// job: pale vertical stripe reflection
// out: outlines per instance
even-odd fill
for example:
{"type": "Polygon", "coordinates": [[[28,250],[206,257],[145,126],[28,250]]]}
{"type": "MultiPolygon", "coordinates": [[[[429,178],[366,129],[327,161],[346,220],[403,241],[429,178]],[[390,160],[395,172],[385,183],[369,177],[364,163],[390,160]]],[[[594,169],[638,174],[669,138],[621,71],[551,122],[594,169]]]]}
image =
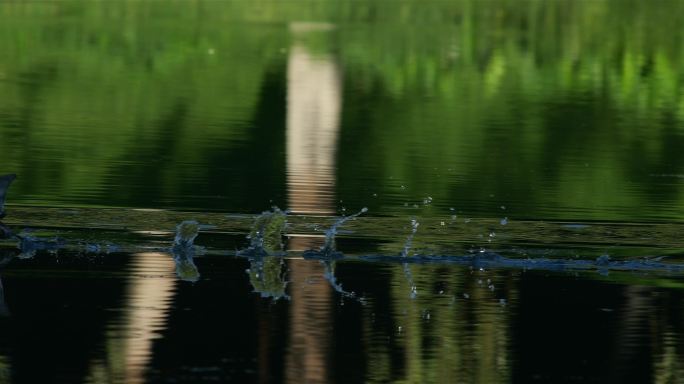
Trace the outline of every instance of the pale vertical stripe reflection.
{"type": "Polygon", "coordinates": [[[88,381],[94,383],[145,383],[145,373],[152,358],[152,349],[154,341],[160,337],[166,326],[176,287],[175,266],[171,255],[157,252],[135,253],[131,269],[131,276],[127,290],[124,316],[114,324],[110,324],[105,349],[106,358],[93,360],[88,381]]]}

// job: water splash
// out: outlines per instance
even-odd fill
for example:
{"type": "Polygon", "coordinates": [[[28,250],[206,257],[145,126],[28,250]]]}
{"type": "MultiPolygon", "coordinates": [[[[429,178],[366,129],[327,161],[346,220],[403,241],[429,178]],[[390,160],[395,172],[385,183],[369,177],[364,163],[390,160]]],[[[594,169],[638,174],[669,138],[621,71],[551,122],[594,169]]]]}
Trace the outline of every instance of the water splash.
{"type": "Polygon", "coordinates": [[[173,255],[176,268],[176,273],[179,279],[190,282],[195,282],[199,280],[200,276],[199,272],[193,260],[195,255],[196,249],[194,241],[199,232],[200,226],[198,222],[191,220],[180,222],[176,229],[176,234],[174,240],[174,244],[171,250],[173,255]]]}
{"type": "Polygon", "coordinates": [[[286,293],[287,282],[285,278],[284,263],[282,258],[270,257],[252,257],[250,260],[250,268],[245,271],[249,276],[250,282],[255,292],[259,293],[262,298],[270,298],[277,300],[281,298],[287,299],[291,298],[286,293]]]}
{"type": "Polygon", "coordinates": [[[336,251],[335,238],[338,232],[338,228],[351,219],[355,218],[368,211],[368,207],[364,207],[357,213],[347,216],[339,218],[325,233],[325,240],[324,244],[319,251],[309,250],[304,252],[304,258],[311,259],[322,259],[324,260],[341,258],[343,256],[341,252],[336,251]]]}
{"type": "Polygon", "coordinates": [[[197,236],[199,232],[200,226],[198,222],[193,220],[188,220],[180,223],[176,228],[176,232],[174,240],[174,248],[190,248],[194,246],[194,241],[197,236]]]}
{"type": "Polygon", "coordinates": [[[411,222],[411,233],[408,235],[401,253],[402,258],[403,257],[407,257],[410,250],[412,246],[412,242],[420,224],[419,223],[416,219],[412,219],[411,222]]]}
{"type": "MultiPolygon", "coordinates": [[[[419,224],[416,219],[411,219],[411,233],[408,235],[400,256],[404,259],[408,257],[409,252],[412,246],[413,239],[417,231],[419,224]]],[[[403,271],[408,284],[410,288],[410,292],[409,297],[414,300],[417,296],[417,288],[414,282],[412,274],[411,269],[408,263],[403,263],[403,271]]]]}
{"type": "Polygon", "coordinates": [[[331,287],[343,297],[356,300],[360,302],[361,304],[365,304],[365,300],[362,298],[357,296],[355,292],[349,291],[344,290],[341,283],[338,282],[335,273],[335,262],[331,260],[322,260],[321,262],[324,266],[324,277],[329,283],[331,287]]]}
{"type": "Polygon", "coordinates": [[[271,211],[264,211],[257,217],[248,236],[250,243],[249,247],[238,252],[238,255],[245,256],[270,256],[282,254],[283,245],[282,242],[282,235],[287,223],[287,212],[281,210],[277,207],[273,207],[271,211]]]}
{"type": "Polygon", "coordinates": [[[6,175],[0,176],[0,218],[3,218],[5,216],[4,205],[6,197],[7,191],[10,185],[16,178],[16,174],[8,174],[6,175]]]}
{"type": "Polygon", "coordinates": [[[334,260],[342,258],[344,255],[336,250],[335,239],[339,227],[349,220],[367,212],[369,208],[365,207],[358,212],[354,214],[340,218],[325,232],[325,241],[323,246],[318,251],[314,250],[306,250],[302,256],[306,259],[319,259],[324,266],[325,271],[324,276],[334,290],[342,295],[343,297],[356,299],[363,304],[365,302],[360,298],[358,298],[354,292],[345,291],[340,283],[338,283],[334,272],[335,264],[334,260]]]}
{"type": "Polygon", "coordinates": [[[19,240],[17,247],[20,251],[20,255],[16,256],[20,259],[26,259],[33,258],[38,251],[47,251],[53,253],[57,253],[58,250],[66,246],[66,242],[64,239],[57,237],[42,238],[33,236],[30,231],[24,230],[18,235],[13,236],[19,240]]]}
{"type": "Polygon", "coordinates": [[[282,258],[273,256],[281,256],[283,248],[282,235],[287,223],[287,213],[274,206],[271,211],[264,211],[256,218],[248,238],[250,242],[249,247],[238,252],[237,256],[245,256],[249,259],[250,267],[245,271],[249,276],[250,282],[255,292],[259,293],[262,298],[272,298],[276,300],[281,298],[289,299],[286,290],[287,283],[284,270],[284,263],[282,258]]]}

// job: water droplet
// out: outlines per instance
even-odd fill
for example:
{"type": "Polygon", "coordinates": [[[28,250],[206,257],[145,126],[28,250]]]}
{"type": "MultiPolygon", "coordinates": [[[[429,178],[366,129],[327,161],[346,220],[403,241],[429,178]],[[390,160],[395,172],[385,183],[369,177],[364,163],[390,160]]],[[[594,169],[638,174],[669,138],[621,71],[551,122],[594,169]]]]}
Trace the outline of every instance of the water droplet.
{"type": "Polygon", "coordinates": [[[410,297],[411,299],[415,299],[417,296],[417,288],[415,285],[411,287],[410,297]]]}
{"type": "Polygon", "coordinates": [[[508,223],[508,221],[507,217],[504,217],[504,218],[500,220],[500,224],[503,225],[507,225],[508,223]]]}

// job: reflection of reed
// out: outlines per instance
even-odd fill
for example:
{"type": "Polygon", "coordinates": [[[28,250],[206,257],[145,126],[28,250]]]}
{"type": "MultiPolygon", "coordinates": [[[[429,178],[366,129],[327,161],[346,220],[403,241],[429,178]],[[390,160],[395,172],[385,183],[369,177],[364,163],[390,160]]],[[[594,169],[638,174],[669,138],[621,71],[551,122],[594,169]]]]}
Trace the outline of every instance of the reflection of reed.
{"type": "MultiPolygon", "coordinates": [[[[374,312],[391,310],[394,329],[389,330],[370,323],[364,324],[364,348],[368,353],[367,381],[421,383],[426,382],[449,383],[487,383],[510,382],[511,374],[509,344],[510,312],[501,307],[494,293],[485,285],[481,286],[479,280],[505,281],[506,275],[484,274],[477,275],[467,268],[451,269],[445,272],[438,267],[416,265],[413,270],[414,279],[422,288],[416,299],[411,299],[402,269],[399,265],[392,269],[392,298],[391,309],[384,306],[388,304],[378,302],[364,308],[367,317],[374,312]],[[428,287],[443,286],[454,301],[436,299],[428,287]],[[399,351],[403,351],[402,370],[399,374],[391,363],[399,351]],[[469,294],[468,300],[461,296],[465,291],[469,294]]],[[[515,287],[506,288],[498,283],[496,289],[504,289],[508,298],[516,296],[515,287]]]]}
{"type": "MultiPolygon", "coordinates": [[[[341,107],[341,89],[340,70],[330,55],[312,55],[302,46],[296,45],[291,49],[288,63],[287,158],[287,179],[289,208],[295,213],[333,215],[335,211],[334,197],[335,175],[335,156],[341,107]]],[[[329,339],[331,296],[330,288],[322,278],[324,271],[323,266],[317,263],[290,261],[290,273],[291,312],[289,338],[289,346],[286,358],[286,382],[291,383],[319,383],[328,382],[330,344],[329,339]],[[308,281],[313,277],[317,279],[312,282],[308,281]]],[[[291,238],[288,249],[309,249],[322,245],[322,238],[291,238]]],[[[312,29],[320,31],[316,26],[294,24],[291,29],[295,33],[307,33],[312,29]]]]}
{"type": "MultiPolygon", "coordinates": [[[[616,349],[618,362],[614,365],[620,368],[636,366],[640,363],[645,365],[652,364],[652,376],[648,378],[656,384],[680,382],[684,372],[684,349],[681,342],[681,323],[682,303],[677,292],[659,292],[654,288],[646,286],[629,286],[624,290],[626,300],[623,308],[624,314],[620,319],[616,349]],[[652,358],[652,361],[639,361],[645,357],[652,358]],[[650,345],[649,349],[643,348],[650,345]]],[[[612,379],[623,381],[630,378],[617,371],[612,379]]]]}
{"type": "Polygon", "coordinates": [[[171,256],[166,253],[136,253],[132,268],[133,276],[128,289],[126,309],[127,313],[121,324],[114,324],[111,331],[107,333],[106,356],[104,361],[95,361],[91,369],[91,377],[93,382],[112,382],[141,383],[145,382],[144,375],[152,357],[152,348],[154,340],[159,338],[161,332],[165,329],[167,319],[176,285],[176,279],[173,273],[175,265],[171,256]]]}

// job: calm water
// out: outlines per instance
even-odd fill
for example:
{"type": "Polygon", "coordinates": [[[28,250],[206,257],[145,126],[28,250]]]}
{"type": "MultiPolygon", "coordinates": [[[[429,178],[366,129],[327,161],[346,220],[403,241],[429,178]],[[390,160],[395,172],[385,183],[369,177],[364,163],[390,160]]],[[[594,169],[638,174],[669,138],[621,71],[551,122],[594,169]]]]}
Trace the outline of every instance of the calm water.
{"type": "Polygon", "coordinates": [[[129,383],[156,382],[420,383],[469,382],[678,382],[684,373],[684,239],[684,29],[684,2],[584,1],[244,1],[121,1],[102,2],[68,1],[12,1],[0,3],[0,172],[20,175],[9,190],[6,225],[32,241],[1,240],[0,382],[129,383]],[[270,240],[285,245],[268,256],[247,252],[261,224],[255,218],[273,205],[290,210],[286,226],[270,240]],[[174,227],[185,219],[201,223],[196,250],[180,255],[172,249],[174,227]],[[365,208],[369,211],[338,228],[337,253],[310,253],[323,245],[325,233],[338,218],[365,208]],[[419,223],[409,248],[412,219],[419,223]]]}

